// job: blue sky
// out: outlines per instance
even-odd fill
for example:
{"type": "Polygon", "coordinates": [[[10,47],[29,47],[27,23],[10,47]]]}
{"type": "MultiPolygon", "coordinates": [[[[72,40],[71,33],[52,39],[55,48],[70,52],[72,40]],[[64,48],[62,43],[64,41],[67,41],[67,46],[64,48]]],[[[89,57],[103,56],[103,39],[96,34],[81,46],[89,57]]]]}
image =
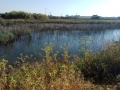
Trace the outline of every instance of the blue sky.
{"type": "Polygon", "coordinates": [[[2,13],[11,11],[15,10],[16,11],[24,11],[34,13],[41,13],[45,14],[45,10],[47,15],[50,15],[50,13],[53,15],[62,16],[60,15],[64,16],[68,14],[69,15],[74,15],[78,14],[76,15],[87,16],[91,16],[95,14],[102,16],[120,16],[120,0],[1,0],[0,5],[0,13],[2,13]]]}

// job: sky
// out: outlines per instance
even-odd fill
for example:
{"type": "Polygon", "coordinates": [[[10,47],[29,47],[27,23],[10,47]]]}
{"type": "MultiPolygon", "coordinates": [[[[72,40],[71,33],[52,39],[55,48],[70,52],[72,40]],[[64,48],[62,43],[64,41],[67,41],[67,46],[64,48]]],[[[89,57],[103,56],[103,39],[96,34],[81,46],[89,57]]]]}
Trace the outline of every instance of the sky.
{"type": "Polygon", "coordinates": [[[24,11],[32,13],[40,13],[50,15],[50,14],[56,16],[74,15],[87,16],[97,15],[101,16],[110,17],[116,17],[120,16],[120,0],[1,0],[0,3],[0,13],[3,13],[13,11],[24,11]]]}

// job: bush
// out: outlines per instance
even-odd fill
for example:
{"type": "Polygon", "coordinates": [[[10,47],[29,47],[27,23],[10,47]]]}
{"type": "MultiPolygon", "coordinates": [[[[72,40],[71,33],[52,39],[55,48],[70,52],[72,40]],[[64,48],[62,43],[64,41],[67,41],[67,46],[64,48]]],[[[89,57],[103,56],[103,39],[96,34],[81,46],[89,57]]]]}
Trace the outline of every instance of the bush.
{"type": "Polygon", "coordinates": [[[120,58],[119,54],[120,50],[120,45],[114,45],[107,48],[108,49],[101,51],[103,52],[97,53],[96,54],[90,53],[86,54],[86,59],[83,58],[85,57],[78,58],[76,62],[76,71],[80,71],[84,78],[88,80],[90,80],[95,83],[112,83],[114,81],[115,83],[118,78],[117,77],[120,73],[120,67],[119,62],[120,64],[120,58]]]}
{"type": "Polygon", "coordinates": [[[4,33],[0,33],[0,43],[5,45],[6,44],[10,43],[11,41],[12,43],[15,38],[14,34],[10,32],[2,32],[4,33]]]}

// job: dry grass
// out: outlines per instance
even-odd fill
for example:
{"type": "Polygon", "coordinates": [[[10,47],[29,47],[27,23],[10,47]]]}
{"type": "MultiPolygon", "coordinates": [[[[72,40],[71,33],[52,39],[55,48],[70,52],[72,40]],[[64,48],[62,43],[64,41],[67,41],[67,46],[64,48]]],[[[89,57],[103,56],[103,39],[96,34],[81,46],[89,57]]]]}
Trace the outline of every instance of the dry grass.
{"type": "Polygon", "coordinates": [[[73,65],[71,63],[69,67],[61,62],[62,63],[56,63],[56,64],[52,62],[50,63],[46,63],[50,66],[45,65],[45,63],[37,63],[37,62],[33,64],[25,63],[19,66],[21,67],[17,68],[13,68],[9,66],[9,74],[5,73],[2,73],[2,76],[0,78],[0,90],[115,90],[113,89],[117,87],[115,86],[105,86],[95,85],[87,81],[84,81],[82,77],[80,79],[79,74],[75,74],[72,70],[73,65]]]}

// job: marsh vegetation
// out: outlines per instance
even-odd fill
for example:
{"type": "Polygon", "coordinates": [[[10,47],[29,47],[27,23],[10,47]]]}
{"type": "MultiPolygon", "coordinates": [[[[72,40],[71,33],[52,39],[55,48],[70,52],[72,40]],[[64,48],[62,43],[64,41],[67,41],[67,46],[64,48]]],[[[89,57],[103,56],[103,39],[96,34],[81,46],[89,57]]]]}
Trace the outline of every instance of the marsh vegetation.
{"type": "Polygon", "coordinates": [[[2,15],[2,18],[0,18],[0,90],[119,90],[120,86],[119,84],[120,80],[120,42],[120,20],[104,20],[98,19],[100,20],[84,19],[49,19],[48,18],[41,19],[41,14],[33,14],[22,12],[11,12],[5,14],[6,16],[2,15]],[[21,14],[20,18],[17,17],[21,14]],[[21,17],[22,15],[26,17],[21,17]]]}
{"type": "Polygon", "coordinates": [[[120,86],[116,83],[119,83],[120,77],[119,78],[120,70],[120,65],[119,67],[120,59],[119,53],[120,51],[120,45],[113,45],[109,46],[106,50],[104,50],[101,52],[97,53],[93,53],[88,51],[83,48],[83,56],[79,57],[78,55],[73,54],[74,58],[73,62],[68,61],[71,56],[68,55],[68,51],[64,47],[64,51],[63,51],[61,60],[60,61],[57,57],[57,53],[53,53],[53,48],[53,44],[46,44],[44,48],[42,49],[45,53],[46,54],[40,63],[36,61],[32,62],[27,62],[31,59],[27,56],[23,56],[19,58],[24,62],[19,61],[17,62],[13,65],[7,65],[7,61],[3,59],[3,60],[0,61],[0,89],[3,90],[24,90],[22,89],[31,90],[79,90],[105,90],[119,90],[120,86]]]}

